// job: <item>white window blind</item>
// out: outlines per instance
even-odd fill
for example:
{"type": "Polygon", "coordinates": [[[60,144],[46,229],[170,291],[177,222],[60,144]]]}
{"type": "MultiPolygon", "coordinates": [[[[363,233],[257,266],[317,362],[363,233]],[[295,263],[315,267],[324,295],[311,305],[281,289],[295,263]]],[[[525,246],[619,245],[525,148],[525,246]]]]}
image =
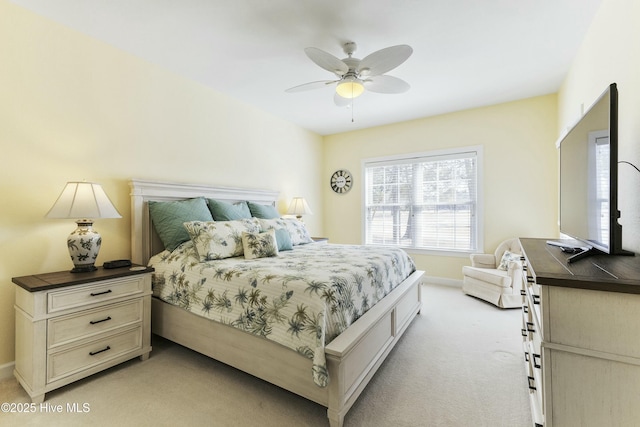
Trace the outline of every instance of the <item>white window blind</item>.
{"type": "Polygon", "coordinates": [[[375,159],[364,162],[365,182],[365,243],[373,245],[391,245],[422,250],[467,252],[478,251],[479,222],[478,217],[478,161],[480,146],[469,149],[431,154],[410,155],[404,158],[375,159]]]}

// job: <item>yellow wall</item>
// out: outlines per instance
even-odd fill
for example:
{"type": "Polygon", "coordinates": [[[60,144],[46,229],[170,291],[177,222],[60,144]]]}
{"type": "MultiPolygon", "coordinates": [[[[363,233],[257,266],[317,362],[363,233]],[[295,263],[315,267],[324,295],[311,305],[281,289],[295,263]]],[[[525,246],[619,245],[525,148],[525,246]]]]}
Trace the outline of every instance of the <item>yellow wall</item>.
{"type": "MultiPolygon", "coordinates": [[[[640,3],[636,0],[604,0],[594,20],[568,75],[565,80],[559,93],[559,128],[562,132],[579,117],[583,106],[585,110],[594,102],[610,83],[617,82],[619,97],[619,150],[618,159],[631,162],[640,168],[640,3]]],[[[640,253],[640,174],[628,164],[620,164],[618,197],[621,214],[620,223],[623,227],[623,248],[640,253]]]]}
{"type": "MultiPolygon", "coordinates": [[[[557,202],[556,95],[548,95],[494,106],[464,111],[376,128],[325,137],[324,152],[324,176],[328,178],[336,169],[348,169],[354,177],[354,186],[348,194],[335,194],[325,184],[324,197],[324,228],[331,241],[337,243],[362,243],[362,160],[368,158],[477,145],[483,145],[484,161],[484,245],[486,251],[493,251],[500,241],[513,236],[557,237],[557,202]]],[[[461,279],[461,267],[469,264],[469,257],[447,257],[412,254],[419,268],[425,270],[428,276],[461,279]]]]}
{"type": "MultiPolygon", "coordinates": [[[[361,161],[365,158],[473,145],[484,146],[484,250],[492,250],[500,240],[510,236],[555,236],[557,232],[557,155],[554,145],[557,135],[579,115],[581,103],[587,106],[614,80],[620,89],[620,158],[640,165],[640,3],[633,0],[605,0],[559,93],[515,102],[323,138],[47,20],[5,1],[0,0],[0,188],[3,202],[0,211],[0,366],[14,361],[13,285],[10,277],[71,268],[64,240],[74,226],[72,221],[43,219],[66,181],[84,179],[101,182],[124,218],[95,222],[105,241],[98,261],[129,257],[129,201],[127,181],[133,177],[247,187],[259,186],[281,191],[280,209],[294,196],[305,195],[316,215],[304,217],[311,232],[337,243],[361,243],[361,161]],[[335,195],[327,184],[332,171],[349,168],[355,178],[354,188],[345,195],[335,195]],[[299,160],[294,164],[284,162],[292,156],[299,160]]],[[[621,166],[621,202],[626,247],[640,253],[639,173],[621,166]]],[[[415,255],[418,265],[430,276],[460,279],[460,270],[469,258],[415,255]]]]}
{"type": "MultiPolygon", "coordinates": [[[[113,258],[130,258],[130,216],[128,179],[135,178],[211,184],[239,187],[258,187],[280,191],[279,207],[282,213],[293,196],[303,195],[319,213],[322,200],[321,175],[322,137],[168,72],[107,45],[35,15],[5,1],[0,0],[0,192],[2,199],[0,210],[0,366],[14,361],[14,288],[12,277],[73,268],[66,247],[66,237],[76,227],[72,220],[50,220],[43,218],[68,180],[84,180],[100,182],[124,218],[95,221],[95,227],[103,236],[103,245],[97,264],[113,258]]],[[[304,217],[312,234],[323,234],[320,215],[304,217]]]]}

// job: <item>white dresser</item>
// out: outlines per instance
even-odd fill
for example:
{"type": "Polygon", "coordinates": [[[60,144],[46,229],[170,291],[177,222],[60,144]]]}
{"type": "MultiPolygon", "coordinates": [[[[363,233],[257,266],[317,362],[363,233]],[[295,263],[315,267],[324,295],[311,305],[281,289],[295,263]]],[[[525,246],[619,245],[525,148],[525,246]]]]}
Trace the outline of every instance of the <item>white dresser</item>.
{"type": "Polygon", "coordinates": [[[13,278],[16,288],[15,308],[16,324],[16,349],[15,376],[30,396],[34,404],[44,401],[45,393],[140,355],[144,361],[151,350],[150,340],[151,276],[153,269],[134,266],[133,270],[128,267],[108,270],[101,268],[94,272],[82,273],[59,272],[13,278]]]}
{"type": "Polygon", "coordinates": [[[569,264],[565,261],[569,256],[556,247],[547,245],[545,239],[520,239],[525,256],[523,321],[522,332],[529,391],[534,425],[547,427],[640,426],[640,257],[597,255],[569,264]]]}

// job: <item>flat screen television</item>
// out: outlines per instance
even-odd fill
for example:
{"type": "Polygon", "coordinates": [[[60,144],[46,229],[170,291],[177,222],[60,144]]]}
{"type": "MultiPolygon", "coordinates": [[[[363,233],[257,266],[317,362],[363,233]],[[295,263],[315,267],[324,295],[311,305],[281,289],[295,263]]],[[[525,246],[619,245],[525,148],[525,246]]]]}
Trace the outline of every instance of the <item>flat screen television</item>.
{"type": "Polygon", "coordinates": [[[560,162],[560,193],[559,224],[561,233],[579,241],[578,245],[566,245],[560,241],[556,243],[567,251],[575,253],[567,262],[572,262],[594,253],[602,253],[614,255],[634,255],[622,249],[622,227],[618,222],[620,215],[618,208],[618,99],[617,87],[614,82],[606,90],[559,142],[560,162]]]}

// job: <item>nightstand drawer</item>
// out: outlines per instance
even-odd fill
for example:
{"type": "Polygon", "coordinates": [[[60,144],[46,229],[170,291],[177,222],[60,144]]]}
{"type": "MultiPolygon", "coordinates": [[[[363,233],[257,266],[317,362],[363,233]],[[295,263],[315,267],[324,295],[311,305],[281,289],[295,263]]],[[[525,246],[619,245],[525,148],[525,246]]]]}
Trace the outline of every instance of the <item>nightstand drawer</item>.
{"type": "Polygon", "coordinates": [[[60,291],[51,291],[48,295],[47,307],[48,313],[54,313],[69,309],[77,308],[132,295],[141,294],[144,290],[144,276],[133,276],[127,278],[111,280],[89,285],[67,289],[60,291]]]}
{"type": "Polygon", "coordinates": [[[65,350],[49,354],[47,358],[47,382],[52,382],[81,371],[101,364],[130,352],[142,348],[142,328],[139,327],[114,334],[107,337],[65,350]]]}
{"type": "Polygon", "coordinates": [[[143,299],[134,299],[136,300],[113,304],[102,308],[91,310],[86,310],[81,313],[57,317],[48,320],[47,332],[48,336],[47,342],[50,349],[66,344],[74,340],[86,338],[111,330],[124,326],[134,324],[143,320],[143,299]]]}

